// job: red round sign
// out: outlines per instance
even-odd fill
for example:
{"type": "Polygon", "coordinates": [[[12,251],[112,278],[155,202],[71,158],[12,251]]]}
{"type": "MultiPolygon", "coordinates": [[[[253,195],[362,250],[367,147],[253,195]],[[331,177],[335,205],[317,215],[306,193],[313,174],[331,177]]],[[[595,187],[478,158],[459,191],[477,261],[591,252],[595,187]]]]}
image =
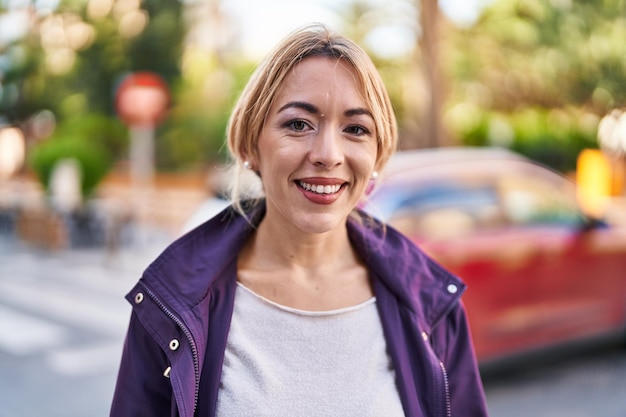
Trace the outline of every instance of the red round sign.
{"type": "Polygon", "coordinates": [[[143,126],[152,127],[160,123],[164,119],[170,104],[170,95],[168,87],[165,81],[157,74],[151,72],[143,71],[132,73],[125,77],[117,89],[115,99],[116,111],[124,123],[131,126],[143,126]]]}

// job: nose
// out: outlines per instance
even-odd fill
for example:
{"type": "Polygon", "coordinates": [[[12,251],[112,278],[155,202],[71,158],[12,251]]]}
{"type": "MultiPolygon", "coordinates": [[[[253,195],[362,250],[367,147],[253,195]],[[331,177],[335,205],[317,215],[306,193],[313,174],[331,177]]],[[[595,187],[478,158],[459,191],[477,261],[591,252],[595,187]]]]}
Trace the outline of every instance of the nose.
{"type": "Polygon", "coordinates": [[[332,168],[342,164],[344,160],[344,155],[341,144],[341,135],[334,129],[330,127],[325,127],[320,129],[320,130],[311,143],[311,148],[309,154],[309,160],[312,164],[326,168],[332,168]]]}

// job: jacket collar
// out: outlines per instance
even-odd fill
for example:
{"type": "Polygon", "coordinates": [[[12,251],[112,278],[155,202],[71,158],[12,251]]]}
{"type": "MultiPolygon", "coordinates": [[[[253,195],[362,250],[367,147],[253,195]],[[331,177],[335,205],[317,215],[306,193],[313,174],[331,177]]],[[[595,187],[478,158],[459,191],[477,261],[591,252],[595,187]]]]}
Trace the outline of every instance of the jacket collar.
{"type": "MultiPolygon", "coordinates": [[[[350,239],[370,270],[374,279],[379,279],[401,304],[418,316],[427,329],[431,329],[449,311],[465,289],[465,285],[457,278],[445,270],[408,239],[391,227],[382,224],[361,211],[349,218],[347,226],[350,239]]],[[[186,310],[196,305],[207,293],[208,289],[236,259],[240,250],[265,214],[265,203],[261,202],[248,211],[248,219],[242,216],[230,207],[171,244],[147,269],[144,277],[152,276],[151,283],[160,292],[165,292],[172,308],[186,310]]]]}
{"type": "Polygon", "coordinates": [[[240,215],[231,205],[206,222],[187,233],[167,247],[144,272],[143,278],[162,295],[166,297],[167,304],[177,311],[186,311],[196,305],[206,296],[209,289],[213,284],[223,273],[225,269],[235,261],[240,250],[254,229],[260,223],[265,211],[263,205],[252,211],[248,219],[240,215]]]}
{"type": "Polygon", "coordinates": [[[364,259],[374,278],[380,280],[399,302],[403,306],[418,316],[425,329],[430,331],[455,304],[466,288],[464,283],[437,263],[406,237],[389,225],[385,225],[363,213],[359,213],[362,220],[349,219],[348,226],[349,235],[358,252],[364,259]]]}

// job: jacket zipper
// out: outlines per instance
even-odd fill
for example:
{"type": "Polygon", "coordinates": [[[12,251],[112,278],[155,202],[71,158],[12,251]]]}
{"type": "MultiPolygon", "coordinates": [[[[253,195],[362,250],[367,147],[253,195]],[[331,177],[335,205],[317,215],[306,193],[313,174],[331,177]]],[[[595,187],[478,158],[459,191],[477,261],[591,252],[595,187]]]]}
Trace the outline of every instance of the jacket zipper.
{"type": "MultiPolygon", "coordinates": [[[[452,417],[451,403],[451,399],[449,387],[449,383],[447,371],[444,363],[438,357],[439,365],[439,370],[443,379],[444,404],[445,412],[445,417],[452,417]]],[[[440,316],[431,328],[431,332],[452,310],[456,306],[460,298],[459,294],[454,301],[450,305],[446,310],[445,313],[440,316]]],[[[434,356],[434,350],[433,353],[434,356]]]]}
{"type": "Polygon", "coordinates": [[[149,296],[170,319],[182,330],[190,345],[192,353],[195,377],[195,388],[193,410],[193,415],[196,409],[199,395],[199,379],[200,374],[199,367],[199,361],[196,344],[190,331],[181,319],[180,319],[165,306],[151,290],[144,286],[149,296]]]}
{"type": "Polygon", "coordinates": [[[443,362],[441,361],[440,360],[439,365],[443,374],[444,389],[445,395],[445,403],[446,417],[452,417],[451,406],[451,401],[449,389],[449,384],[447,372],[446,368],[443,362]]]}

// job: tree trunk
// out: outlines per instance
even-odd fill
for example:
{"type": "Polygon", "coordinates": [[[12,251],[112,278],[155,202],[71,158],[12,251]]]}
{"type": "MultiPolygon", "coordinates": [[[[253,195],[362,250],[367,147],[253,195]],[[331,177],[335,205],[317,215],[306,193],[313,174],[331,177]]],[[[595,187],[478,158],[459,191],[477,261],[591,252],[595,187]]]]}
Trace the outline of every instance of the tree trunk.
{"type": "Polygon", "coordinates": [[[426,90],[429,94],[425,97],[426,103],[422,117],[422,146],[429,148],[447,145],[446,134],[442,119],[442,114],[444,99],[443,77],[440,62],[440,54],[439,43],[440,39],[439,26],[441,17],[438,0],[419,0],[420,8],[420,24],[422,31],[422,36],[419,43],[421,49],[426,86],[426,90]]]}

